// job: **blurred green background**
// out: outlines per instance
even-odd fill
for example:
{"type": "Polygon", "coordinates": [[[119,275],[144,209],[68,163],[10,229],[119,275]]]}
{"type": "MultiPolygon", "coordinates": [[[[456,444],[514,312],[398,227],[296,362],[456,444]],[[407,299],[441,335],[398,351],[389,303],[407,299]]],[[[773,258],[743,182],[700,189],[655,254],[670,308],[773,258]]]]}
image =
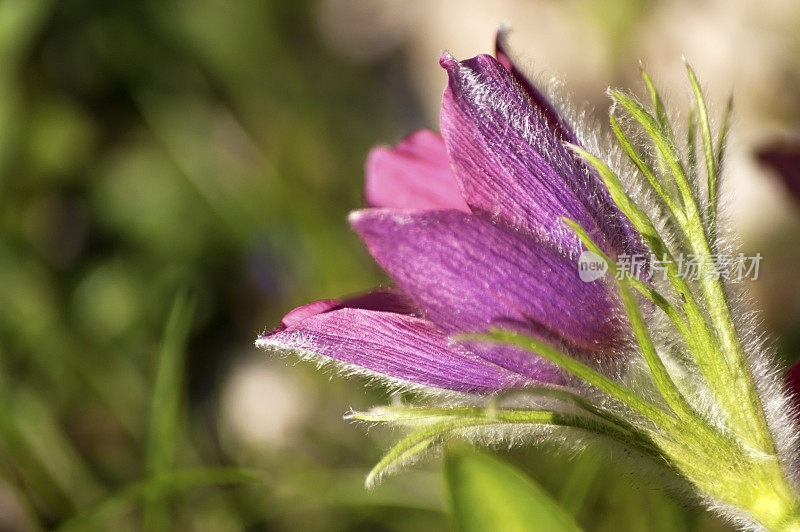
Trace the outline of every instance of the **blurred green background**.
{"type": "MultiPolygon", "coordinates": [[[[436,127],[436,109],[445,77],[436,64],[439,49],[449,47],[462,56],[490,50],[494,26],[505,19],[517,27],[512,43],[547,72],[562,74],[578,99],[590,99],[604,116],[604,86],[632,84],[641,57],[669,89],[681,75],[680,54],[693,51],[701,78],[707,66],[713,94],[742,93],[732,174],[732,195],[740,186],[748,202],[733,217],[745,248],[766,255],[755,292],[787,362],[794,359],[800,343],[800,286],[796,277],[798,217],[779,182],[750,163],[750,148],[800,124],[800,65],[797,20],[787,2],[768,2],[755,19],[742,3],[613,1],[600,10],[593,1],[463,2],[185,0],[122,2],[95,0],[0,0],[0,530],[72,529],[279,530],[446,530],[438,458],[395,476],[371,493],[363,489],[363,477],[397,435],[378,429],[366,431],[341,419],[344,412],[389,400],[382,391],[289,361],[268,359],[251,346],[258,332],[275,326],[286,311],[306,301],[360,292],[384,280],[344,221],[348,211],[361,205],[362,164],[371,145],[394,142],[415,127],[436,127]]],[[[564,504],[588,530],[724,530],[725,526],[676,495],[652,488],[634,465],[595,449],[575,457],[547,445],[504,453],[564,504]]]]}

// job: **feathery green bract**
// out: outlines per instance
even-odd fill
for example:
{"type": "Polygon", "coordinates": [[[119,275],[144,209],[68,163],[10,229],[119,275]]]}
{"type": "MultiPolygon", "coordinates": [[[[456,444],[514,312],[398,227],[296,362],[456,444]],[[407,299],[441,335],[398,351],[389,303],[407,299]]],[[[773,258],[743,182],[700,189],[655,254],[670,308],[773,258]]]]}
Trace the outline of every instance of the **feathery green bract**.
{"type": "MultiPolygon", "coordinates": [[[[765,452],[775,452],[761,405],[733,320],[730,309],[721,281],[710,276],[702,276],[698,284],[711,331],[704,331],[703,337],[693,352],[702,368],[710,362],[713,366],[705,372],[714,392],[720,398],[733,419],[732,423],[743,438],[765,452]],[[736,408],[743,398],[753,407],[745,409],[736,408]]],[[[695,98],[695,104],[706,166],[707,189],[706,216],[702,216],[697,206],[701,203],[696,198],[687,205],[687,222],[683,228],[689,247],[687,251],[700,257],[705,268],[712,268],[711,255],[718,250],[717,239],[718,165],[715,160],[714,148],[706,106],[699,83],[692,69],[687,65],[688,76],[695,98]]],[[[653,120],[642,107],[631,104],[629,108],[639,114],[638,120],[647,131],[656,146],[666,146],[665,139],[656,131],[652,131],[653,120]]],[[[683,182],[686,176],[679,171],[683,167],[678,151],[674,150],[673,175],[679,188],[691,191],[691,183],[683,182]]],[[[725,139],[728,125],[723,125],[720,138],[725,139]]]]}
{"type": "Polygon", "coordinates": [[[718,174],[721,173],[725,151],[728,139],[728,135],[730,127],[730,121],[733,110],[733,99],[731,96],[727,102],[723,116],[718,139],[716,146],[717,148],[717,152],[715,157],[717,170],[718,174]]]}
{"type": "Polygon", "coordinates": [[[640,67],[640,72],[649,94],[651,98],[651,102],[654,109],[657,121],[663,132],[674,145],[674,135],[663,101],[647,71],[640,67]]]}
{"type": "Polygon", "coordinates": [[[621,420],[618,424],[613,419],[613,415],[606,415],[599,411],[597,415],[590,415],[543,409],[513,408],[439,408],[384,407],[363,413],[357,412],[351,413],[348,417],[355,420],[373,423],[377,422],[417,427],[414,431],[394,445],[374,467],[367,476],[365,483],[370,488],[385,474],[415,459],[432,445],[447,437],[463,435],[467,431],[495,426],[555,426],[577,429],[636,447],[643,453],[654,457],[658,456],[657,450],[644,432],[621,420]]]}
{"type": "Polygon", "coordinates": [[[612,274],[616,280],[619,292],[628,316],[629,322],[644,358],[652,375],[655,385],[674,412],[681,418],[689,418],[695,415],[693,408],[688,403],[676,386],[664,363],[657,353],[638,305],[630,289],[630,283],[627,276],[618,276],[616,266],[591,239],[585,230],[577,223],[568,219],[564,219],[565,223],[572,228],[587,249],[600,256],[609,265],[612,274]]]}
{"type": "Polygon", "coordinates": [[[713,241],[716,234],[716,215],[718,199],[718,167],[711,130],[706,103],[700,85],[692,68],[687,63],[686,67],[696,102],[695,106],[700,129],[700,134],[706,166],[707,188],[707,221],[709,236],[713,241]]]}
{"type": "Polygon", "coordinates": [[[668,424],[673,421],[669,414],[659,407],[643,399],[632,390],[542,341],[529,336],[518,333],[496,329],[486,334],[462,334],[455,336],[458,341],[479,341],[500,343],[514,345],[535,353],[548,360],[628,406],[646,418],[659,425],[668,424]]]}
{"type": "Polygon", "coordinates": [[[657,149],[659,154],[663,157],[681,196],[684,208],[689,218],[698,208],[682,162],[674,142],[666,136],[656,119],[651,116],[639,102],[619,91],[612,90],[608,92],[613,100],[627,111],[642,127],[657,149]]]}
{"type": "Polygon", "coordinates": [[[620,144],[628,156],[642,174],[646,179],[652,188],[664,204],[678,221],[684,221],[685,216],[683,212],[673,199],[667,190],[664,188],[655,175],[645,162],[643,158],[637,151],[628,137],[622,129],[619,123],[611,111],[609,117],[612,129],[620,144]]]}
{"type": "MultiPolygon", "coordinates": [[[[705,347],[697,363],[702,368],[711,369],[715,363],[713,359],[704,355],[715,348],[713,333],[707,325],[701,307],[688,284],[679,274],[674,257],[647,214],[628,195],[620,179],[612,169],[598,158],[575,145],[571,148],[585,158],[597,171],[605,183],[614,201],[620,209],[629,219],[648,245],[655,256],[665,260],[670,283],[683,302],[683,309],[693,334],[686,334],[687,341],[702,342],[705,347]]],[[[670,305],[666,305],[663,297],[651,294],[655,302],[664,309],[676,325],[682,329],[677,314],[670,305]]],[[[634,286],[640,291],[651,292],[635,281],[634,286]]]]}
{"type": "MultiPolygon", "coordinates": [[[[673,256],[646,213],[628,196],[618,176],[601,160],[581,150],[577,150],[598,171],[609,189],[613,199],[642,235],[657,257],[665,259],[670,282],[681,300],[692,333],[683,335],[699,370],[707,380],[712,391],[726,407],[739,431],[748,439],[752,437],[758,447],[768,450],[770,446],[762,410],[733,324],[725,297],[719,281],[706,276],[701,279],[697,296],[677,270],[673,256]],[[734,407],[741,402],[741,397],[746,397],[754,406],[754,410],[741,410],[734,407]]],[[[673,181],[682,196],[686,217],[678,223],[690,248],[684,252],[695,254],[706,268],[712,267],[711,254],[717,244],[710,239],[715,233],[705,224],[692,191],[695,187],[689,182],[678,150],[663,133],[654,118],[635,100],[617,91],[610,91],[611,97],[632,115],[647,133],[654,145],[668,160],[673,181]]]]}
{"type": "Polygon", "coordinates": [[[697,168],[696,139],[697,119],[695,109],[690,109],[688,114],[687,125],[687,160],[690,171],[690,175],[692,179],[696,180],[698,170],[697,168]]]}
{"type": "MultiPolygon", "coordinates": [[[[779,466],[775,446],[747,359],[736,329],[721,279],[706,275],[691,285],[677,273],[673,265],[667,267],[669,281],[680,300],[688,323],[663,296],[643,283],[619,283],[629,319],[656,386],[664,399],[681,415],[683,423],[674,431],[665,426],[671,437],[664,445],[665,454],[672,456],[677,468],[700,487],[728,503],[745,508],[769,527],[767,523],[798,524],[798,501],[779,466]],[[692,384],[697,390],[688,389],[690,403],[697,404],[708,400],[703,391],[707,386],[713,396],[717,419],[707,419],[686,402],[669,379],[669,374],[656,358],[646,327],[626,285],[630,284],[666,312],[685,344],[688,356],[685,363],[693,364],[705,382],[692,384]],[[702,477],[719,466],[718,478],[702,477]],[[765,510],[761,497],[770,500],[774,507],[765,510]],[[751,453],[756,449],[764,455],[756,461],[751,453]],[[692,452],[705,457],[706,463],[691,456],[692,452]],[[731,466],[742,468],[739,473],[730,473],[731,466]],[[744,484],[737,475],[750,478],[744,484]],[[678,443],[673,449],[670,441],[678,443]]],[[[632,116],[643,129],[668,166],[670,175],[661,175],[674,184],[682,200],[684,218],[675,216],[682,234],[674,245],[676,252],[697,254],[705,267],[712,267],[712,253],[717,252],[719,177],[731,110],[730,101],[725,113],[717,147],[713,142],[706,103],[694,72],[686,66],[695,101],[687,136],[688,160],[683,160],[671,134],[663,125],[665,113],[661,100],[648,76],[643,74],[653,105],[655,118],[633,99],[617,91],[611,91],[611,98],[632,116]],[[699,190],[695,156],[695,127],[699,129],[705,164],[706,197],[704,202],[692,192],[699,190]]],[[[631,221],[657,256],[672,262],[673,253],[655,230],[651,219],[627,194],[618,177],[606,164],[588,153],[577,150],[600,174],[611,192],[612,198],[631,221]]],[[[658,171],[650,168],[641,169],[642,161],[612,115],[611,125],[629,158],[649,182],[657,181],[658,171]]],[[[599,252],[583,231],[572,224],[588,249],[599,252]]]]}

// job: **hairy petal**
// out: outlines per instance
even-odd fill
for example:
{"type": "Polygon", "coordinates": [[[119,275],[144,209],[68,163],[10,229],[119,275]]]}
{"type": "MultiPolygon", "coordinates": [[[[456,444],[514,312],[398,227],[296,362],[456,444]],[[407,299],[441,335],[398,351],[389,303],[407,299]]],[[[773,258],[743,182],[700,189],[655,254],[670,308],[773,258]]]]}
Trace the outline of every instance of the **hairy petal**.
{"type": "Polygon", "coordinates": [[[452,172],[443,141],[440,136],[430,130],[419,130],[405,138],[395,148],[383,147],[376,147],[369,154],[366,164],[365,198],[368,206],[416,209],[444,209],[469,210],[460,192],[452,172]]]}
{"type": "Polygon", "coordinates": [[[507,52],[506,39],[507,35],[505,29],[499,29],[496,35],[495,44],[495,56],[499,63],[512,75],[514,79],[527,94],[533,107],[539,110],[540,115],[546,123],[548,129],[552,130],[564,141],[578,145],[578,140],[572,129],[559,114],[551,103],[530,81],[525,74],[521,72],[507,52]]]}
{"type": "Polygon", "coordinates": [[[371,254],[430,320],[447,332],[464,331],[483,331],[492,326],[521,329],[547,340],[558,341],[586,351],[598,351],[618,344],[623,330],[617,299],[603,282],[584,283],[580,280],[576,263],[554,250],[511,228],[494,224],[486,219],[454,211],[415,212],[386,209],[368,209],[351,214],[351,224],[365,242],[371,254]]]}
{"type": "Polygon", "coordinates": [[[619,254],[641,252],[641,240],[610,198],[600,178],[566,147],[558,130],[551,127],[542,108],[532,104],[529,96],[502,65],[491,56],[483,55],[460,62],[445,54],[440,61],[450,77],[443,96],[440,124],[452,166],[465,199],[474,212],[527,231],[550,243],[572,258],[578,257],[583,249],[576,236],[559,219],[564,216],[579,222],[603,250],[613,258],[619,254]]]}
{"type": "Polygon", "coordinates": [[[256,346],[269,350],[292,352],[304,357],[323,357],[336,360],[349,366],[356,372],[360,370],[412,384],[463,392],[483,394],[532,384],[531,379],[492,364],[472,353],[462,346],[450,343],[445,336],[433,323],[417,317],[387,312],[346,308],[310,316],[287,327],[261,336],[256,341],[256,346]]]}

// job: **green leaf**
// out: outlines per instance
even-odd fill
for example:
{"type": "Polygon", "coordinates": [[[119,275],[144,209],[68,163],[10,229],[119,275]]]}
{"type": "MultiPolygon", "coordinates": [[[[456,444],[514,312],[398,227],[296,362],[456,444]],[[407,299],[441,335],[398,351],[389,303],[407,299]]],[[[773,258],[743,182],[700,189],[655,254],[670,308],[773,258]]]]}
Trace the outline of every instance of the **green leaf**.
{"type": "Polygon", "coordinates": [[[548,492],[513,467],[495,458],[468,448],[448,449],[445,459],[444,471],[453,526],[455,530],[466,532],[483,532],[491,530],[502,530],[507,532],[542,531],[554,532],[567,531],[572,532],[582,530],[575,521],[552,497],[548,492]]]}

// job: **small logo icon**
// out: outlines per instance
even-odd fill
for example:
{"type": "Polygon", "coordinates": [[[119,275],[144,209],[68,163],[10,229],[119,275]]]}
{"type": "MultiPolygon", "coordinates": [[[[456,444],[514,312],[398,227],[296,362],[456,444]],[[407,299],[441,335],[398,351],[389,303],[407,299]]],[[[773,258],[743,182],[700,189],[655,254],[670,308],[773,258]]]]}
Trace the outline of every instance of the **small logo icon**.
{"type": "Polygon", "coordinates": [[[578,270],[580,279],[584,282],[592,282],[604,276],[608,270],[608,265],[602,257],[591,251],[587,250],[582,252],[578,260],[578,270]]]}

